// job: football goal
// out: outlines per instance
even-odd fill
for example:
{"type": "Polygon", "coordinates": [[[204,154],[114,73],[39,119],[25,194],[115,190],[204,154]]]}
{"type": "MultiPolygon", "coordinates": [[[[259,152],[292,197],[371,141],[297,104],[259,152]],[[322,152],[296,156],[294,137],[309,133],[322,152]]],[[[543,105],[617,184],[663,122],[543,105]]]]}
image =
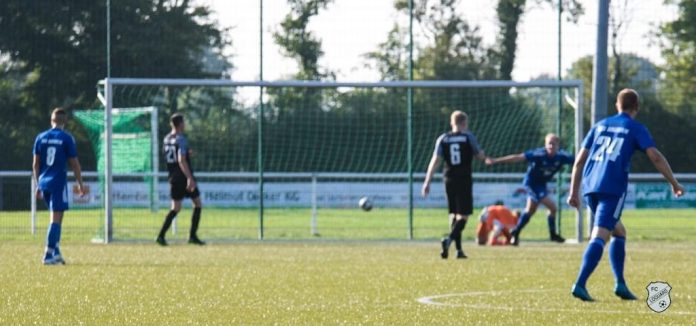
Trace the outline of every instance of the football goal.
{"type": "MultiPolygon", "coordinates": [[[[117,161],[127,153],[116,153],[117,147],[143,151],[137,146],[116,145],[115,108],[152,107],[156,112],[157,140],[161,141],[169,129],[168,119],[174,113],[182,113],[186,120],[186,134],[192,151],[191,162],[201,193],[203,208],[200,234],[207,239],[286,239],[320,237],[326,239],[430,239],[440,237],[448,228],[444,190],[439,178],[435,180],[429,198],[420,197],[420,189],[436,138],[449,129],[449,114],[456,109],[469,114],[469,126],[488,156],[501,156],[543,146],[544,135],[553,131],[561,136],[561,148],[574,153],[582,137],[582,83],[578,81],[397,81],[372,83],[307,81],[244,82],[223,80],[157,79],[110,78],[101,82],[99,88],[104,101],[103,159],[98,170],[103,171],[103,187],[94,184],[94,189],[103,189],[103,196],[94,196],[98,209],[89,212],[99,218],[104,240],[153,240],[170,203],[166,169],[161,159],[153,171],[119,171],[117,161]],[[363,197],[369,197],[374,207],[369,213],[359,208],[358,201],[363,197]],[[149,210],[153,202],[161,208],[159,213],[149,210]]],[[[489,166],[474,162],[474,202],[477,209],[499,200],[516,209],[524,209],[525,197],[521,183],[526,163],[489,166]]],[[[562,209],[559,228],[566,238],[581,239],[584,227],[579,215],[564,204],[569,172],[566,168],[549,187],[562,209]]],[[[525,239],[544,239],[548,238],[545,218],[535,218],[525,231],[525,239]]],[[[177,219],[179,227],[172,239],[185,238],[190,216],[187,200],[177,219]]],[[[464,236],[472,240],[475,223],[471,223],[464,236]]]]}

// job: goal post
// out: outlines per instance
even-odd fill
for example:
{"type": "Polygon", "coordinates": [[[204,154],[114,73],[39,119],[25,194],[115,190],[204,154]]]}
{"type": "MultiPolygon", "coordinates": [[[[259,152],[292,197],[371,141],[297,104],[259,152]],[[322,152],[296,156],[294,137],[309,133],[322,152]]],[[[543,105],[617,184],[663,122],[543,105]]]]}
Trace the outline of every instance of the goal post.
{"type": "MultiPolygon", "coordinates": [[[[249,81],[173,79],[107,78],[101,82],[105,107],[104,122],[104,227],[105,243],[114,240],[114,228],[131,228],[115,237],[140,238],[152,232],[161,222],[160,216],[140,221],[149,231],[141,233],[131,225],[120,225],[114,209],[120,213],[122,205],[114,196],[114,189],[137,188],[126,175],[115,173],[113,165],[113,107],[152,106],[159,109],[159,140],[164,136],[163,122],[171,113],[182,111],[187,119],[187,135],[195,151],[192,165],[201,188],[205,210],[240,208],[239,213],[247,222],[220,218],[224,226],[209,226],[226,238],[246,238],[252,233],[272,238],[295,237],[297,233],[343,238],[340,228],[360,227],[351,219],[366,218],[357,208],[357,199],[363,195],[372,196],[376,209],[371,212],[372,216],[382,214],[385,221],[394,214],[394,233],[385,232],[383,238],[432,237],[444,228],[431,226],[441,213],[428,211],[412,213],[413,208],[440,208],[446,204],[440,193],[426,201],[419,196],[420,185],[437,136],[448,129],[449,114],[457,109],[467,112],[472,120],[470,127],[488,155],[499,156],[543,146],[543,133],[558,132],[556,125],[562,126],[562,147],[575,153],[582,139],[582,81],[541,80],[526,82],[502,81],[396,81],[374,82],[279,81],[249,81]],[[300,210],[307,218],[304,230],[295,230],[287,211],[300,210]],[[567,98],[559,109],[557,102],[558,89],[567,98]],[[259,211],[257,223],[252,222],[248,208],[259,211]],[[409,112],[407,90],[412,92],[413,112],[409,112]],[[345,209],[347,213],[333,213],[334,208],[345,209]],[[261,88],[263,103],[259,103],[258,95],[261,88]],[[413,151],[410,163],[407,151],[413,151]],[[226,227],[233,233],[223,233],[226,227]],[[395,214],[386,208],[397,209],[395,214]]],[[[522,165],[497,166],[491,169],[477,163],[474,172],[475,192],[481,193],[474,205],[480,207],[496,201],[490,195],[509,185],[521,185],[522,165]]],[[[572,227],[579,242],[583,237],[582,219],[578,214],[572,227]]],[[[377,218],[359,223],[383,228],[377,218]]],[[[160,196],[166,196],[166,187],[160,186],[160,196]]],[[[163,167],[159,166],[159,176],[165,176],[163,167]]]]}

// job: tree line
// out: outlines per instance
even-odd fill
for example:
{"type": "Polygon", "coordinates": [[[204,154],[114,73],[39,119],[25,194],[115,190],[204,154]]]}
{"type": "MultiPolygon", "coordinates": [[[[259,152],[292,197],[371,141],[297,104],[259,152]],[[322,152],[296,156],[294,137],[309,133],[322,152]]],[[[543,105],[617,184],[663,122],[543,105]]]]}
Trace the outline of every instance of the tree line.
{"type": "MultiPolygon", "coordinates": [[[[32,161],[29,152],[36,134],[47,127],[50,107],[98,108],[96,82],[106,76],[106,4],[92,1],[7,0],[0,2],[0,125],[6,133],[0,140],[5,159],[0,160],[0,170],[27,170],[32,161]]],[[[406,170],[405,154],[406,97],[403,90],[354,90],[349,92],[313,88],[267,89],[264,123],[264,166],[271,171],[323,171],[339,169],[360,172],[402,172],[406,170]],[[383,141],[385,150],[369,151],[369,141],[383,141]],[[340,153],[358,153],[345,162],[334,162],[340,153]],[[322,155],[305,156],[306,148],[319,149],[322,155]],[[316,128],[325,128],[326,137],[316,138],[316,128]],[[322,122],[309,125],[309,120],[322,122]]],[[[111,77],[226,78],[235,60],[224,55],[224,48],[235,45],[212,17],[210,8],[184,0],[129,0],[111,2],[112,25],[111,77]]],[[[694,172],[696,136],[686,131],[695,126],[693,77],[696,70],[689,49],[696,45],[696,0],[678,1],[679,17],[655,30],[666,64],[659,66],[640,56],[612,51],[608,108],[613,108],[614,94],[618,88],[633,87],[643,95],[643,109],[637,119],[649,126],[657,143],[678,172],[694,172]]],[[[414,80],[509,80],[514,66],[519,23],[532,2],[521,0],[500,0],[495,2],[499,33],[494,45],[484,44],[480,29],[457,14],[458,0],[414,0],[414,23],[427,37],[415,46],[413,68],[414,80]]],[[[472,114],[473,128],[491,156],[520,152],[536,142],[541,145],[544,130],[550,129],[532,94],[501,89],[482,94],[471,90],[451,92],[414,91],[414,169],[424,171],[436,136],[448,128],[447,118],[452,109],[464,109],[472,114]],[[498,117],[495,127],[481,124],[490,120],[475,119],[485,113],[498,117]],[[523,129],[518,127],[521,120],[529,124],[523,129]]],[[[131,106],[156,103],[164,109],[160,117],[160,134],[167,132],[167,114],[181,110],[190,115],[193,128],[191,143],[216,137],[227,154],[218,154],[216,148],[201,148],[196,169],[215,171],[255,171],[258,163],[256,159],[258,104],[241,102],[233,91],[173,87],[141,90],[136,95],[125,90],[118,105],[131,106]]],[[[335,72],[318,64],[323,55],[322,42],[308,27],[311,20],[335,3],[331,0],[288,0],[290,11],[274,29],[273,41],[279,45],[284,55],[297,61],[298,70],[290,79],[335,81],[335,72]]],[[[382,44],[364,56],[366,63],[381,74],[381,80],[403,80],[409,78],[407,27],[396,22],[382,44]]],[[[563,78],[584,80],[585,128],[589,127],[592,57],[577,60],[563,78]]],[[[572,23],[585,12],[577,0],[562,1],[564,17],[572,23]]],[[[81,148],[91,148],[86,131],[73,121],[69,126],[81,148]]],[[[94,154],[82,149],[81,160],[86,169],[96,170],[94,154]]],[[[563,129],[569,130],[572,120],[572,109],[566,105],[561,108],[563,129]]],[[[633,171],[654,172],[649,162],[638,155],[633,171]]],[[[408,0],[395,0],[394,5],[401,15],[408,15],[408,0]]],[[[538,0],[533,3],[555,7],[558,1],[538,0]]]]}

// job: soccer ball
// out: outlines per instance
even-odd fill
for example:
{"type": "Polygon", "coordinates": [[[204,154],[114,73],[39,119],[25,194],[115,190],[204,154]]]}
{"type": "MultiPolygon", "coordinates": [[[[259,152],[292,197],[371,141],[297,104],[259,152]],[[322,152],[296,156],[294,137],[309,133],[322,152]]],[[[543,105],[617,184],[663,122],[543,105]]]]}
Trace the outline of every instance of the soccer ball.
{"type": "Polygon", "coordinates": [[[359,200],[359,204],[358,202],[360,208],[365,211],[369,211],[371,210],[373,206],[371,200],[367,197],[363,197],[359,200]]]}

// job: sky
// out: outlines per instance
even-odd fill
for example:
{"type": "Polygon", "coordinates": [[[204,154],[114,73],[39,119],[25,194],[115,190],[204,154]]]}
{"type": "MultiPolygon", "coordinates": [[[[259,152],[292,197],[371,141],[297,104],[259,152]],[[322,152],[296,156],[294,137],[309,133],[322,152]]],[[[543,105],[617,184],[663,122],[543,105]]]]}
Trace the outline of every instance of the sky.
{"type": "MultiPolygon", "coordinates": [[[[320,65],[336,72],[338,81],[379,81],[378,72],[367,68],[363,54],[377,49],[378,44],[385,41],[389,31],[397,21],[406,28],[408,22],[406,16],[397,14],[393,7],[393,0],[336,0],[311,20],[309,27],[321,40],[325,55],[320,61],[320,65]]],[[[527,10],[519,27],[518,49],[513,75],[513,80],[526,81],[543,74],[556,76],[558,55],[557,12],[547,4],[538,4],[534,1],[528,1],[527,10]]],[[[198,0],[213,9],[220,26],[232,28],[229,35],[234,45],[226,52],[231,55],[235,69],[232,73],[232,80],[259,80],[259,20],[260,0],[198,0]]],[[[663,62],[658,47],[651,43],[650,33],[658,24],[675,19],[677,15],[675,7],[663,5],[663,0],[623,1],[613,0],[611,5],[618,9],[615,16],[623,23],[617,38],[620,52],[630,52],[646,57],[659,64],[663,62]]],[[[283,56],[280,50],[272,41],[272,32],[279,30],[279,23],[289,11],[285,0],[263,0],[264,80],[277,80],[288,79],[297,69],[295,62],[283,56]]],[[[576,24],[568,22],[564,18],[561,26],[563,35],[561,54],[562,71],[566,71],[577,58],[593,54],[596,44],[597,0],[581,0],[586,12],[576,24]]],[[[462,0],[458,12],[472,24],[480,27],[484,42],[488,45],[493,44],[497,35],[494,0],[462,0]]],[[[423,33],[416,24],[413,31],[416,38],[422,37],[423,33]]]]}

